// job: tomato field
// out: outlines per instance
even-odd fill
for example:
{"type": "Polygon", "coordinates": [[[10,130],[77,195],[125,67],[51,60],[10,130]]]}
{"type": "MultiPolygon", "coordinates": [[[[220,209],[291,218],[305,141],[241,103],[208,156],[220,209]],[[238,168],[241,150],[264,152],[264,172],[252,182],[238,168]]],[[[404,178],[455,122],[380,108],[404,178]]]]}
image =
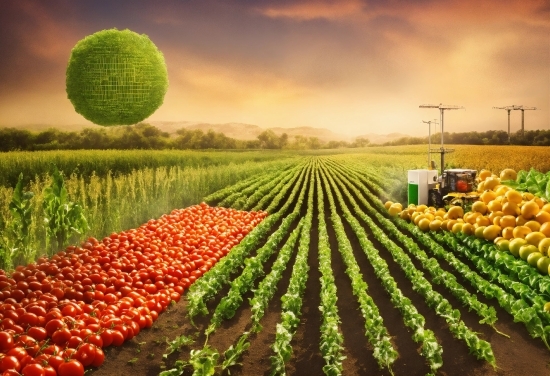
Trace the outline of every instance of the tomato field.
{"type": "MultiPolygon", "coordinates": [[[[36,200],[46,182],[29,198],[29,211],[25,218],[24,190],[4,191],[20,195],[20,205],[10,206],[3,215],[6,231],[22,231],[22,227],[12,227],[16,212],[20,221],[27,217],[32,241],[25,243],[11,243],[14,255],[19,255],[13,244],[34,250],[11,261],[14,268],[0,275],[0,368],[6,374],[80,375],[87,368],[94,375],[550,375],[550,315],[542,307],[550,300],[550,277],[516,263],[499,262],[499,250],[489,241],[474,240],[451,232],[423,232],[415,225],[389,215],[383,202],[402,199],[405,171],[422,163],[422,153],[413,148],[389,155],[390,148],[367,153],[289,156],[231,165],[231,172],[242,168],[239,178],[225,175],[221,165],[202,174],[206,181],[210,173],[217,175],[216,184],[196,183],[194,204],[183,209],[165,210],[166,205],[179,205],[163,189],[175,193],[186,175],[156,172],[150,185],[139,185],[139,171],[132,172],[135,180],[121,180],[116,189],[118,203],[132,195],[128,189],[135,181],[135,192],[147,190],[162,198],[164,214],[131,229],[126,211],[135,219],[154,212],[139,211],[141,203],[154,210],[155,202],[142,193],[138,204],[130,199],[116,211],[99,197],[95,206],[86,195],[89,178],[75,176],[67,180],[69,198],[82,206],[82,212],[89,222],[103,223],[81,233],[79,245],[65,246],[61,252],[42,254],[38,250],[44,236],[36,219],[48,214],[36,200]]],[[[528,168],[531,162],[509,160],[509,167],[528,168]]]]}

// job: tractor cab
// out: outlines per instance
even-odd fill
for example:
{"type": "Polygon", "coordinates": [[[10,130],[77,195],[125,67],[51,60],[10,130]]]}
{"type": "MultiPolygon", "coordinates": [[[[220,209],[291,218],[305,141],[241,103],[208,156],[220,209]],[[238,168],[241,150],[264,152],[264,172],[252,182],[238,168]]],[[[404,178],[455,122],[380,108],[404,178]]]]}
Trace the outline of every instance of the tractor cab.
{"type": "Polygon", "coordinates": [[[477,188],[476,180],[475,180],[477,172],[476,170],[466,169],[449,169],[444,171],[441,181],[445,181],[441,186],[442,190],[454,191],[464,193],[475,191],[477,188]]]}
{"type": "Polygon", "coordinates": [[[430,187],[428,195],[428,205],[439,207],[447,205],[462,205],[476,201],[479,199],[476,180],[477,171],[469,169],[447,169],[443,173],[437,180],[437,184],[434,184],[430,187]]]}

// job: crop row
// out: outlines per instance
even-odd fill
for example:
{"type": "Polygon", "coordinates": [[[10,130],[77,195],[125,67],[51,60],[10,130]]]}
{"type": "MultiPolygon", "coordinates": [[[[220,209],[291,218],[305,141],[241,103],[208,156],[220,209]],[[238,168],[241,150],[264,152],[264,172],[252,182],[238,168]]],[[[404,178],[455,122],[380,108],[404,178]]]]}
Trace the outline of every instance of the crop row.
{"type": "MultiPolygon", "coordinates": [[[[245,259],[248,255],[259,243],[276,223],[283,218],[290,207],[293,200],[298,191],[306,172],[305,169],[301,171],[298,183],[294,185],[289,199],[278,212],[267,217],[260,225],[256,227],[244,241],[232,250],[232,252],[207,273],[196,283],[190,288],[187,295],[189,315],[191,319],[200,313],[204,315],[208,313],[206,302],[214,297],[223,286],[229,281],[231,274],[238,270],[243,264],[245,259]]],[[[279,202],[285,197],[288,190],[291,186],[292,180],[279,193],[272,202],[271,206],[278,206],[279,202]]]]}
{"type": "MultiPolygon", "coordinates": [[[[411,233],[419,243],[423,244],[437,257],[445,260],[477,290],[481,292],[487,299],[496,298],[500,307],[513,316],[514,320],[524,324],[532,337],[541,338],[547,347],[550,340],[549,314],[543,311],[543,306],[546,299],[548,279],[544,278],[528,265],[507,254],[496,250],[494,246],[471,237],[456,238],[454,234],[433,234],[433,239],[416,227],[400,219],[394,219],[394,223],[402,229],[411,233]],[[487,276],[488,280],[483,278],[452,253],[441,246],[443,245],[472,262],[480,273],[487,276]],[[472,248],[462,243],[471,243],[472,248]],[[435,243],[435,238],[440,244],[435,243]]],[[[380,212],[384,212],[381,203],[363,185],[361,191],[371,202],[376,203],[380,212]]],[[[375,190],[380,189],[363,177],[361,181],[375,190]]]]}
{"type": "Polygon", "coordinates": [[[357,299],[360,307],[361,312],[365,320],[365,335],[374,349],[373,354],[381,367],[390,368],[398,354],[391,342],[390,337],[381,317],[378,308],[371,297],[367,294],[368,288],[353,253],[351,244],[346,235],[341,221],[338,215],[332,192],[327,178],[323,169],[321,169],[321,175],[325,188],[330,206],[331,220],[335,231],[338,244],[338,249],[346,266],[346,273],[350,279],[353,292],[357,299]]]}
{"type": "Polygon", "coordinates": [[[343,370],[342,362],[346,358],[342,355],[344,350],[343,345],[344,338],[339,326],[341,322],[338,311],[337,302],[337,290],[334,275],[331,264],[331,252],[325,217],[323,190],[318,169],[315,173],[317,184],[318,233],[319,241],[319,268],[321,275],[320,281],[321,287],[320,291],[321,304],[319,308],[321,311],[321,327],[320,350],[325,362],[323,370],[326,375],[341,375],[343,370]]]}
{"type": "MultiPolygon", "coordinates": [[[[425,319],[408,298],[404,296],[394,279],[391,275],[386,261],[381,257],[376,249],[371,242],[367,239],[367,235],[360,223],[348,208],[343,199],[342,195],[339,190],[335,190],[336,197],[343,212],[343,216],[349,224],[357,237],[362,248],[374,268],[377,278],[381,281],[382,285],[391,298],[392,303],[402,313],[404,324],[413,330],[413,341],[421,343],[421,352],[428,362],[430,369],[434,372],[442,366],[442,346],[438,343],[433,331],[425,328],[425,319]]],[[[358,208],[343,186],[342,192],[349,197],[354,210],[358,208]]]]}
{"type": "Polygon", "coordinates": [[[281,322],[277,324],[275,341],[272,347],[275,355],[271,357],[271,373],[276,375],[285,373],[285,363],[289,361],[292,354],[292,348],[290,344],[300,320],[302,304],[302,300],[305,290],[309,270],[308,261],[313,210],[314,174],[315,167],[310,172],[306,216],[302,219],[303,227],[301,228],[299,245],[297,255],[294,264],[287,291],[281,298],[282,305],[281,322]]]}
{"type": "MultiPolygon", "coordinates": [[[[177,360],[169,370],[162,372],[163,376],[182,375],[189,366],[196,375],[231,371],[259,340],[258,333],[264,329],[264,315],[280,315],[278,322],[268,329],[272,336],[271,375],[287,374],[295,352],[294,345],[304,340],[297,333],[301,323],[317,325],[320,332],[318,347],[325,375],[339,375],[345,372],[346,356],[357,356],[357,350],[347,348],[342,328],[348,330],[350,324],[341,322],[338,306],[358,307],[357,316],[364,325],[365,346],[385,373],[404,369],[402,356],[410,356],[410,351],[395,342],[393,336],[401,337],[406,332],[392,333],[393,326],[385,326],[386,315],[392,319],[387,305],[378,307],[379,294],[368,285],[381,286],[406,328],[411,330],[409,336],[420,346],[418,350],[432,375],[441,368],[448,372],[443,363],[443,346],[438,333],[446,330],[477,358],[496,368],[496,361],[492,346],[462,320],[462,312],[445,297],[451,295],[470,312],[467,319],[478,317],[480,324],[488,325],[499,334],[496,311],[490,299],[495,298],[499,305],[512,314],[515,321],[523,322],[533,336],[545,337],[546,316],[540,309],[544,296],[545,280],[521,268],[517,260],[501,260],[499,266],[486,266],[495,254],[494,247],[465,238],[457,238],[447,233],[433,237],[402,221],[389,218],[379,198],[383,190],[379,184],[389,185],[382,175],[363,165],[340,158],[315,157],[275,174],[270,173],[211,196],[217,201],[240,207],[254,206],[271,214],[222,260],[191,287],[187,296],[189,317],[208,314],[210,324],[200,330],[207,342],[191,346],[189,354],[177,360]],[[301,319],[308,294],[306,287],[318,288],[320,296],[318,323],[311,323],[311,311],[305,321],[301,319]],[[245,327],[227,348],[216,349],[224,336],[223,331],[236,315],[240,326],[249,311],[250,319],[244,322],[245,327]],[[283,274],[288,275],[288,289],[281,295],[281,310],[273,311],[275,293],[283,283],[283,274]],[[311,282],[312,251],[318,251],[320,281],[311,282]],[[349,290],[355,297],[352,302],[340,302],[337,285],[349,290]],[[437,316],[444,327],[438,329],[419,312],[437,316]],[[366,275],[364,260],[373,266],[374,276],[366,275]],[[345,280],[335,280],[335,269],[348,275],[345,280]],[[209,315],[206,304],[215,299],[217,303],[209,315]],[[311,247],[313,237],[317,237],[317,250],[311,247]],[[251,294],[249,305],[245,306],[245,296],[251,294]],[[335,257],[344,263],[332,264],[335,257]],[[528,298],[536,305],[527,307],[528,298]],[[316,213],[318,226],[312,225],[316,213]],[[227,292],[220,296],[223,286],[227,292]]],[[[169,341],[168,355],[187,341],[179,337],[169,341]]]]}

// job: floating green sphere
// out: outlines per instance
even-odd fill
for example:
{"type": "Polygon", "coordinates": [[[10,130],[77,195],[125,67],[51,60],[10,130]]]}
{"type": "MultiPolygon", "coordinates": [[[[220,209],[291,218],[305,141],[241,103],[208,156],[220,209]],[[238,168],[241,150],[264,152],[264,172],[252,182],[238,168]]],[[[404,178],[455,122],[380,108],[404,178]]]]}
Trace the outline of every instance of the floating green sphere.
{"type": "Polygon", "coordinates": [[[68,97],[77,112],[90,121],[99,125],[128,125],[138,123],[153,114],[161,105],[168,87],[167,70],[163,55],[145,34],[140,35],[129,30],[110,29],[97,32],[80,40],[72,50],[66,73],[66,89],[68,97]]]}

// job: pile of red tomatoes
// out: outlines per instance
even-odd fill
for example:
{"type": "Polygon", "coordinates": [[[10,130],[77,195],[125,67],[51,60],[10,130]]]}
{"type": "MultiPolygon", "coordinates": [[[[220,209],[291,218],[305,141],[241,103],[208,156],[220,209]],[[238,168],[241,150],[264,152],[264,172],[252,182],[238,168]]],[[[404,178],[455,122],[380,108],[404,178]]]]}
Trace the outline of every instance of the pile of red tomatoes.
{"type": "Polygon", "coordinates": [[[103,363],[105,355],[102,349],[107,346],[119,346],[139,333],[142,329],[151,327],[153,323],[172,301],[177,302],[186,288],[208,270],[262,220],[268,214],[264,212],[248,212],[212,207],[202,204],[175,211],[156,220],[151,220],[139,228],[112,234],[101,241],[91,238],[79,247],[71,246],[49,259],[42,257],[35,263],[18,267],[10,276],[0,269],[0,371],[3,375],[48,376],[79,376],[84,374],[84,367],[91,366],[98,367],[103,363]]]}

